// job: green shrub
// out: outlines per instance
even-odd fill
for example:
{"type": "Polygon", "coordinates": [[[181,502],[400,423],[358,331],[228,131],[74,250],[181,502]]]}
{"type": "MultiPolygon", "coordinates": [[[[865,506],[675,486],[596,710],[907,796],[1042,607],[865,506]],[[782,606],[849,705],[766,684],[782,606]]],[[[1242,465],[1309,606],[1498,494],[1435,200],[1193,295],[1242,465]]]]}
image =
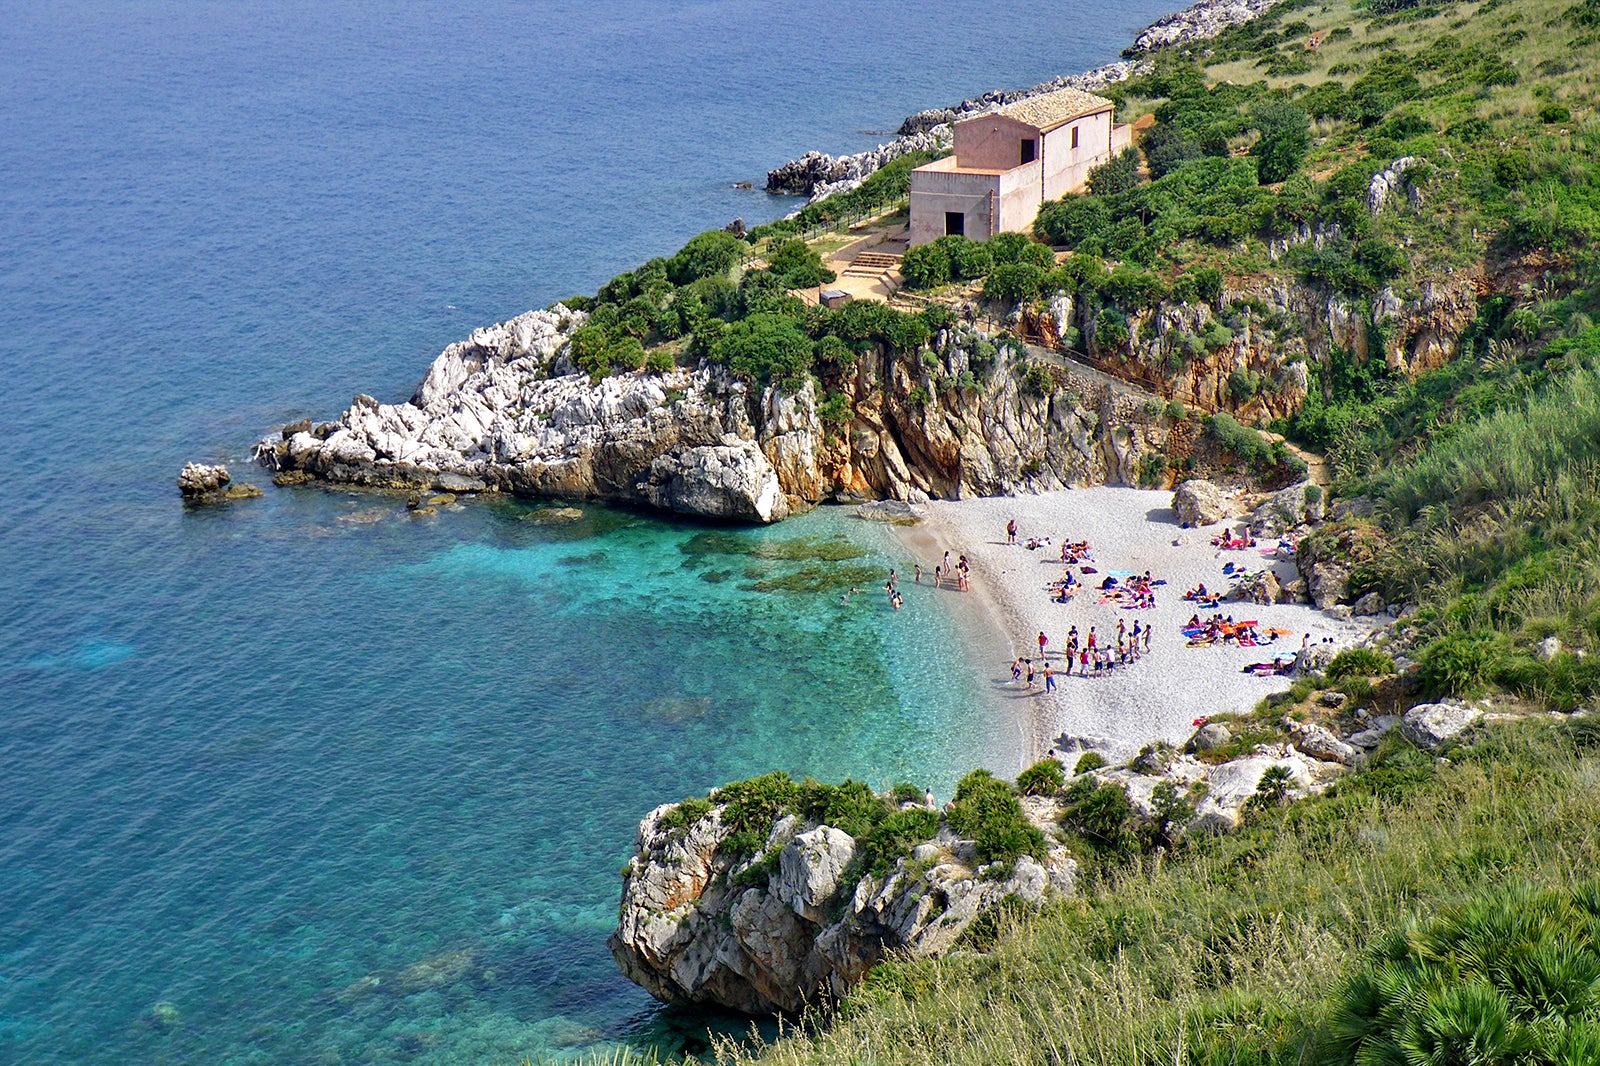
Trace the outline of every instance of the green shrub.
{"type": "Polygon", "coordinates": [[[1034,299],[1041,295],[1046,272],[1039,265],[1023,262],[998,265],[994,267],[986,279],[983,288],[983,295],[985,299],[1011,303],[1016,303],[1034,299]]]}
{"type": "Polygon", "coordinates": [[[1011,863],[1024,854],[1042,860],[1045,854],[1045,844],[1042,834],[1025,819],[1013,788],[983,769],[967,774],[960,782],[948,816],[951,827],[963,836],[973,840],[981,863],[1011,863]]]}
{"type": "Polygon", "coordinates": [[[768,256],[768,270],[781,277],[784,287],[792,289],[809,288],[832,282],[836,279],[835,273],[823,266],[819,253],[800,239],[790,239],[779,245],[777,249],[768,256]]]}
{"type": "Polygon", "coordinates": [[[809,337],[803,333],[793,319],[769,314],[756,314],[732,324],[712,349],[712,358],[727,365],[736,373],[750,381],[764,383],[772,382],[791,390],[801,386],[812,363],[813,345],[809,337]]]}
{"type": "Polygon", "coordinates": [[[1443,637],[1427,645],[1418,656],[1418,680],[1426,692],[1438,695],[1468,696],[1476,694],[1497,678],[1501,664],[1508,651],[1507,641],[1501,634],[1483,631],[1475,631],[1443,637]]]}
{"type": "Polygon", "coordinates": [[[1061,820],[1063,826],[1080,836],[1096,849],[1112,853],[1121,853],[1130,850],[1134,843],[1134,810],[1125,790],[1117,784],[1096,785],[1094,778],[1084,777],[1075,782],[1065,793],[1067,804],[1061,820]]]}
{"type": "Polygon", "coordinates": [[[1052,394],[1056,387],[1056,378],[1049,367],[1040,363],[1028,363],[1022,370],[1022,390],[1029,395],[1044,397],[1052,394]]]}
{"type": "Polygon", "coordinates": [[[916,803],[921,804],[925,798],[925,791],[918,786],[907,783],[898,783],[890,790],[889,797],[894,804],[916,803]]]}
{"type": "Polygon", "coordinates": [[[967,280],[985,276],[992,269],[993,263],[990,251],[986,245],[959,235],[947,235],[934,243],[944,248],[948,262],[948,272],[951,280],[967,280]]]}
{"type": "Polygon", "coordinates": [[[603,355],[604,362],[612,371],[636,371],[644,368],[647,360],[646,352],[640,340],[632,336],[627,336],[607,346],[603,355]]]}
{"type": "Polygon", "coordinates": [[[726,805],[722,817],[722,823],[732,831],[723,845],[734,855],[755,854],[764,847],[773,825],[786,814],[791,813],[801,794],[800,786],[781,770],[724,786],[712,792],[710,799],[713,803],[726,805]]]}
{"type": "Polygon", "coordinates": [[[940,818],[939,812],[926,808],[909,808],[889,813],[869,831],[857,839],[857,851],[853,863],[864,873],[882,876],[890,871],[897,860],[907,855],[914,846],[932,839],[939,832],[940,818]]]}
{"type": "Polygon", "coordinates": [[[929,289],[948,283],[951,277],[951,265],[947,246],[935,242],[909,248],[902,258],[900,269],[910,289],[929,289]]]}
{"type": "Polygon", "coordinates": [[[1025,251],[1031,243],[1025,234],[1013,231],[1004,231],[991,237],[983,244],[990,254],[993,265],[1014,264],[1021,261],[1025,251]]]}
{"type": "Polygon", "coordinates": [[[1073,775],[1081,775],[1103,767],[1107,765],[1106,761],[1102,755],[1093,751],[1083,753],[1074,765],[1073,775]]]}
{"type": "Polygon", "coordinates": [[[672,831],[685,830],[711,813],[713,805],[708,799],[696,797],[684,800],[663,815],[659,821],[659,826],[672,831]]]}
{"type": "Polygon", "coordinates": [[[672,371],[676,365],[672,353],[664,348],[656,348],[650,352],[646,360],[646,369],[653,373],[666,373],[672,371]]]}
{"type": "Polygon", "coordinates": [[[1095,345],[1103,350],[1119,350],[1129,341],[1128,321],[1126,316],[1116,308],[1106,307],[1101,310],[1096,318],[1094,340],[1095,345]]]}
{"type": "Polygon", "coordinates": [[[1107,162],[1090,169],[1087,176],[1087,188],[1093,195],[1104,196],[1125,192],[1133,188],[1138,182],[1140,155],[1138,148],[1130,146],[1107,162]]]}
{"type": "Polygon", "coordinates": [[[715,230],[702,233],[692,238],[666,264],[666,276],[674,285],[683,286],[702,278],[725,274],[741,260],[746,250],[745,242],[725,231],[715,230]]]}
{"type": "Polygon", "coordinates": [[[1019,773],[1016,782],[1017,790],[1025,795],[1042,796],[1052,795],[1060,790],[1065,780],[1064,770],[1060,762],[1053,757],[1041,760],[1019,773]]]}
{"type": "Polygon", "coordinates": [[[1565,890],[1537,890],[1523,883],[1416,920],[1376,941],[1362,970],[1345,983],[1329,1023],[1329,1043],[1336,1063],[1481,1063],[1574,1064],[1600,1061],[1600,888],[1590,881],[1565,890]]]}
{"type": "Polygon", "coordinates": [[[1325,671],[1325,676],[1331,681],[1337,682],[1346,678],[1383,676],[1394,672],[1394,664],[1391,656],[1366,648],[1355,647],[1342,650],[1334,658],[1325,671]]]}
{"type": "Polygon", "coordinates": [[[1259,181],[1263,184],[1273,184],[1283,181],[1299,170],[1311,142],[1307,116],[1300,108],[1283,101],[1274,101],[1258,105],[1251,116],[1260,132],[1260,137],[1250,150],[1256,161],[1259,181]]]}

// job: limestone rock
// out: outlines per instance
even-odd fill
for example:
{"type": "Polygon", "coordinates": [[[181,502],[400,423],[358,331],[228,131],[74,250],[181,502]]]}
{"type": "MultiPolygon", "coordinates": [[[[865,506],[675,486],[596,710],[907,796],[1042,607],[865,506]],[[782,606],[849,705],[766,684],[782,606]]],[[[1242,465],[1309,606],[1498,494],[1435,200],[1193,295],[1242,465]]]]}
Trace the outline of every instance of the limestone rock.
{"type": "Polygon", "coordinates": [[[1429,703],[1414,706],[1400,718],[1400,729],[1405,737],[1427,751],[1437,751],[1462,734],[1483,716],[1482,709],[1458,703],[1429,703]]]}
{"type": "Polygon", "coordinates": [[[1286,597],[1275,573],[1269,569],[1247,576],[1234,586],[1230,593],[1231,599],[1250,602],[1260,605],[1270,605],[1286,601],[1286,597]]]}
{"type": "Polygon", "coordinates": [[[184,500],[194,502],[214,502],[221,499],[223,488],[232,480],[226,466],[218,464],[213,466],[190,462],[185,464],[177,479],[177,484],[184,500]]]}
{"type": "Polygon", "coordinates": [[[1563,650],[1562,641],[1557,637],[1553,635],[1545,638],[1538,643],[1536,650],[1536,656],[1542,661],[1550,661],[1557,657],[1563,650]]]}
{"type": "Polygon", "coordinates": [[[721,445],[690,448],[673,455],[661,455],[651,465],[647,480],[638,486],[641,492],[653,505],[682,514],[768,523],[787,517],[790,509],[775,472],[760,449],[751,442],[729,438],[721,445]]]}
{"type": "MultiPolygon", "coordinates": [[[[776,867],[762,877],[759,856],[730,856],[720,806],[688,826],[663,826],[671,805],[653,810],[640,825],[635,854],[626,870],[618,926],[607,942],[623,973],[666,1003],[715,1004],[749,1013],[792,1012],[842,996],[891,952],[919,958],[937,955],[953,945],[974,919],[1009,897],[1035,903],[1074,890],[1077,866],[1065,848],[1052,847],[1044,864],[1023,856],[1007,872],[970,865],[974,847],[945,828],[882,876],[867,875],[854,884],[846,882],[856,843],[841,829],[820,825],[803,830],[790,815],[773,826],[763,854],[777,853],[776,867]]],[[[1052,819],[1059,813],[1052,807],[1041,815],[1052,819]]]]}
{"type": "Polygon", "coordinates": [[[1354,616],[1370,616],[1379,614],[1385,611],[1387,604],[1380,593],[1374,591],[1366,594],[1359,598],[1351,607],[1352,612],[1354,616]]]}
{"type": "Polygon", "coordinates": [[[1327,729],[1316,725],[1309,725],[1299,728],[1293,735],[1294,747],[1312,758],[1351,767],[1358,761],[1360,754],[1356,747],[1340,739],[1327,729]]]}
{"type": "Polygon", "coordinates": [[[1369,750],[1377,747],[1383,740],[1399,723],[1399,716],[1391,715],[1381,715],[1370,719],[1367,724],[1367,728],[1348,737],[1347,742],[1357,748],[1369,750]]]}
{"type": "Polygon", "coordinates": [[[1260,504],[1251,516],[1250,529],[1256,536],[1278,537],[1290,530],[1307,522],[1321,521],[1324,509],[1324,495],[1321,489],[1308,480],[1279,491],[1260,504]],[[1311,502],[1310,497],[1314,497],[1316,502],[1311,502]]]}
{"type": "Polygon", "coordinates": [[[1232,741],[1232,735],[1227,726],[1219,722],[1210,722],[1200,728],[1188,742],[1187,749],[1193,752],[1204,752],[1225,746],[1232,741]]]}
{"type": "Polygon", "coordinates": [[[1173,507],[1181,524],[1186,527],[1207,526],[1223,520],[1232,514],[1231,503],[1223,489],[1211,482],[1203,479],[1191,479],[1180,484],[1174,492],[1173,507]]]}

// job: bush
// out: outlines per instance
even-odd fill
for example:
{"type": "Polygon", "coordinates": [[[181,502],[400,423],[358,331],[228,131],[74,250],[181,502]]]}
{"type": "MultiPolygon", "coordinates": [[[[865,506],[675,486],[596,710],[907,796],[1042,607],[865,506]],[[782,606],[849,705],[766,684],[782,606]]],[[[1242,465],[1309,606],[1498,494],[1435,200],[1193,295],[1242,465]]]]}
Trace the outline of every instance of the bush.
{"type": "Polygon", "coordinates": [[[1571,112],[1566,106],[1552,103],[1542,106],[1538,113],[1541,122],[1549,124],[1570,122],[1571,118],[1571,112]]]}
{"type": "Polygon", "coordinates": [[[710,797],[711,802],[726,805],[722,815],[723,824],[732,831],[723,845],[733,854],[755,854],[763,848],[774,823],[784,815],[791,812],[801,793],[800,787],[784,772],[776,771],[765,775],[727,785],[714,791],[710,797]]]}
{"type": "MultiPolygon", "coordinates": [[[[911,848],[934,837],[939,832],[940,818],[938,812],[925,808],[909,808],[889,813],[871,829],[857,839],[857,850],[854,862],[863,873],[881,876],[891,870],[898,859],[906,855],[911,848]]],[[[915,799],[922,798],[919,792],[915,799]]]]}
{"type": "Polygon", "coordinates": [[[658,348],[650,351],[644,368],[654,373],[666,373],[672,371],[676,366],[672,353],[664,348],[658,348]]]}
{"type": "Polygon", "coordinates": [[[663,815],[659,821],[659,826],[672,831],[683,831],[709,814],[713,808],[713,804],[707,799],[697,797],[684,800],[663,815]]]}
{"type": "Polygon", "coordinates": [[[1129,851],[1133,843],[1134,810],[1125,790],[1117,784],[1097,785],[1093,778],[1082,778],[1066,792],[1068,803],[1061,820],[1064,827],[1077,834],[1098,850],[1116,853],[1129,851]]]}
{"type": "Polygon", "coordinates": [[[809,288],[832,282],[837,278],[834,272],[823,267],[819,252],[798,238],[784,241],[768,258],[768,269],[781,278],[784,286],[790,289],[809,288]]]}
{"type": "Polygon", "coordinates": [[[1064,770],[1060,762],[1052,757],[1037,762],[1020,773],[1016,781],[1017,790],[1025,795],[1042,796],[1053,795],[1061,789],[1065,780],[1064,770]]]}
{"type": "Polygon", "coordinates": [[[1403,926],[1375,942],[1361,971],[1346,982],[1329,1023],[1329,1041],[1335,1063],[1484,1063],[1572,1064],[1600,1062],[1600,886],[1590,881],[1568,889],[1539,891],[1520,884],[1403,926]]]}
{"type": "Polygon", "coordinates": [[[802,384],[812,363],[813,343],[792,319],[769,314],[754,314],[731,325],[724,336],[716,342],[711,353],[712,359],[725,364],[741,376],[752,382],[774,382],[786,389],[796,389],[802,384]]]}
{"type": "Polygon", "coordinates": [[[1010,263],[996,266],[987,277],[983,289],[983,298],[1010,303],[1016,303],[1034,299],[1041,295],[1046,272],[1038,266],[1030,263],[1010,263]]]}
{"type": "Polygon", "coordinates": [[[992,256],[987,246],[959,235],[947,235],[934,243],[944,247],[947,257],[950,280],[966,280],[982,277],[989,273],[993,265],[992,256]]]}
{"type": "Polygon", "coordinates": [[[747,247],[742,240],[723,230],[714,230],[702,233],[689,240],[683,248],[666,262],[666,276],[674,285],[683,286],[703,278],[726,274],[744,255],[747,247]]]}
{"type": "Polygon", "coordinates": [[[1119,350],[1129,341],[1128,318],[1114,307],[1102,308],[1096,319],[1094,339],[1094,344],[1102,350],[1119,350]]]}
{"type": "Polygon", "coordinates": [[[1004,231],[989,238],[984,245],[989,252],[994,265],[1013,264],[1021,261],[1026,248],[1032,243],[1025,234],[1013,231],[1004,231]]]}
{"type": "Polygon", "coordinates": [[[1256,161],[1259,181],[1263,184],[1272,184],[1284,181],[1299,170],[1311,142],[1307,116],[1300,108],[1280,100],[1257,106],[1252,116],[1260,132],[1260,137],[1250,151],[1256,161]]]}
{"type": "Polygon", "coordinates": [[[1339,681],[1346,678],[1383,676],[1395,672],[1392,657],[1371,649],[1358,647],[1341,650],[1334,658],[1325,671],[1326,677],[1331,681],[1339,681]]]}
{"type": "Polygon", "coordinates": [[[1436,695],[1466,696],[1475,694],[1496,679],[1500,665],[1509,649],[1507,640],[1499,634],[1483,631],[1473,631],[1444,637],[1427,645],[1418,657],[1418,679],[1425,692],[1436,695]]]}
{"type": "Polygon", "coordinates": [[[1103,767],[1107,765],[1106,760],[1098,753],[1091,750],[1082,754],[1075,764],[1073,771],[1074,776],[1081,775],[1103,767]]]}
{"type": "Polygon", "coordinates": [[[1137,148],[1130,146],[1109,161],[1091,169],[1087,176],[1087,186],[1090,193],[1099,196],[1110,195],[1128,191],[1137,185],[1140,154],[1137,148]]]}
{"type": "Polygon", "coordinates": [[[1029,395],[1044,397],[1052,394],[1056,387],[1055,377],[1048,366],[1038,363],[1029,363],[1023,370],[1022,390],[1029,395]]]}
{"type": "Polygon", "coordinates": [[[963,836],[974,841],[980,862],[1011,863],[1024,854],[1040,860],[1046,855],[1043,835],[1025,819],[1013,788],[983,769],[967,774],[960,782],[948,816],[951,827],[963,836]]]}
{"type": "Polygon", "coordinates": [[[902,258],[900,269],[910,289],[929,289],[948,283],[951,276],[951,264],[947,246],[936,242],[909,248],[902,258]]]}
{"type": "Polygon", "coordinates": [[[1223,275],[1219,269],[1212,267],[1201,267],[1191,272],[1195,282],[1197,292],[1201,299],[1214,307],[1221,302],[1223,291],[1223,275]]]}

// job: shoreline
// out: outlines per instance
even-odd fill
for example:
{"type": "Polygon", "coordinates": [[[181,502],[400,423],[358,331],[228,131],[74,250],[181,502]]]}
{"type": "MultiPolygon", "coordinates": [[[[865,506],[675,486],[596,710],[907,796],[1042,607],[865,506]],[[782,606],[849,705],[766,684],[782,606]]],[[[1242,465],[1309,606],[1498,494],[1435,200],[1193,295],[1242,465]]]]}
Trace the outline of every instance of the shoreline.
{"type": "Polygon", "coordinates": [[[1024,767],[1052,750],[1062,753],[1095,750],[1114,762],[1128,759],[1146,744],[1163,740],[1180,746],[1192,732],[1195,718],[1249,713],[1262,698],[1291,687],[1289,676],[1260,677],[1242,672],[1244,665],[1294,655],[1308,631],[1316,644],[1330,637],[1338,650],[1355,645],[1388,618],[1337,620],[1308,604],[1261,605],[1225,599],[1215,611],[1295,633],[1265,645],[1190,647],[1179,630],[1192,613],[1208,614],[1182,594],[1199,582],[1226,591],[1234,580],[1221,572],[1227,562],[1294,576],[1293,561],[1268,559],[1260,550],[1224,551],[1210,545],[1211,537],[1230,523],[1183,530],[1171,509],[1171,491],[1101,486],[1018,496],[930,502],[926,522],[902,530],[902,544],[928,570],[946,550],[969,556],[974,591],[955,612],[973,635],[970,666],[1003,704],[1014,704],[1024,767]],[[1085,636],[1091,624],[1114,649],[1117,619],[1154,626],[1150,653],[1106,676],[1062,676],[1062,650],[1071,624],[1085,636]],[[1098,579],[1111,572],[1147,570],[1159,581],[1154,610],[1129,610],[1099,602],[1098,579]],[[1043,587],[1063,573],[1058,550],[1063,540],[1089,540],[1097,574],[1081,577],[1085,587],[1065,605],[1051,601],[1043,587]],[[1030,692],[1008,677],[1011,658],[1038,655],[1033,639],[1041,629],[1049,637],[1047,656],[1057,673],[1055,693],[1030,692]],[[1004,525],[1014,515],[1019,525],[1018,545],[1005,544],[1004,525]],[[1030,536],[1051,537],[1050,546],[1031,551],[1022,545],[1030,536]]]}

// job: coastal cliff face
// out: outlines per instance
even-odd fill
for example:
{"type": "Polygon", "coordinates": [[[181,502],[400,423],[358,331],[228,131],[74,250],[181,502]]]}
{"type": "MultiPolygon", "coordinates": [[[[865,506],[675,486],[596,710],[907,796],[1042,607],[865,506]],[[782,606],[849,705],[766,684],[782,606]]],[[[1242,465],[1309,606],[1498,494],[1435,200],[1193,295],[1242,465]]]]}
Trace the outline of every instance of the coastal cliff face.
{"type": "Polygon", "coordinates": [[[362,395],[334,422],[292,424],[259,445],[256,456],[285,482],[316,480],[398,490],[496,491],[541,498],[596,499],[735,521],[770,523],[825,501],[858,498],[913,500],[1042,491],[1072,486],[1165,483],[1170,461],[1199,476],[1217,472],[1222,458],[1195,421],[1168,409],[1168,399],[1202,412],[1229,411],[1244,423],[1291,414],[1305,402],[1312,367],[1339,349],[1413,374],[1446,362],[1476,311],[1477,278],[1466,275],[1426,286],[1418,299],[1404,304],[1385,291],[1367,310],[1288,280],[1227,294],[1228,313],[1204,303],[1164,303],[1127,317],[1127,340],[1108,341],[1093,310],[1062,294],[1013,316],[1013,324],[1048,348],[1076,338],[1111,374],[958,323],[913,359],[878,346],[792,391],[751,383],[714,363],[591,379],[571,367],[567,341],[586,316],[562,308],[531,312],[475,333],[441,352],[409,401],[390,405],[362,395]],[[844,400],[843,414],[824,419],[823,393],[844,400]]]}
{"type": "MultiPolygon", "coordinates": [[[[791,814],[775,822],[758,857],[740,854],[730,848],[725,806],[716,806],[687,826],[669,826],[672,804],[653,810],[640,824],[636,853],[626,868],[618,928],[607,942],[623,973],[666,1003],[713,1004],[748,1013],[798,1012],[808,1005],[839,999],[891,951],[915,957],[935,956],[951,947],[978,916],[1008,898],[1035,904],[1073,891],[1077,864],[1061,846],[1051,847],[1043,863],[1024,855],[1011,864],[979,862],[974,842],[961,839],[947,826],[900,857],[886,873],[862,875],[856,867],[859,843],[846,832],[825,824],[807,825],[791,814]]],[[[936,822],[933,812],[913,802],[900,809],[924,811],[936,822]]]]}
{"type": "Polygon", "coordinates": [[[1056,371],[1057,388],[1028,390],[1017,348],[992,344],[971,329],[950,332],[916,365],[878,350],[830,377],[851,408],[846,422],[824,423],[814,381],[795,392],[751,385],[716,365],[590,378],[570,371],[565,340],[584,320],[580,312],[537,311],[477,332],[441,353],[409,401],[390,405],[362,395],[333,423],[295,423],[258,445],[257,457],[286,482],[309,479],[400,490],[499,491],[537,497],[606,500],[739,521],[771,522],[830,498],[986,495],[1105,482],[1135,482],[1141,456],[1164,445],[1169,432],[1156,410],[1103,384],[1056,371]]]}

